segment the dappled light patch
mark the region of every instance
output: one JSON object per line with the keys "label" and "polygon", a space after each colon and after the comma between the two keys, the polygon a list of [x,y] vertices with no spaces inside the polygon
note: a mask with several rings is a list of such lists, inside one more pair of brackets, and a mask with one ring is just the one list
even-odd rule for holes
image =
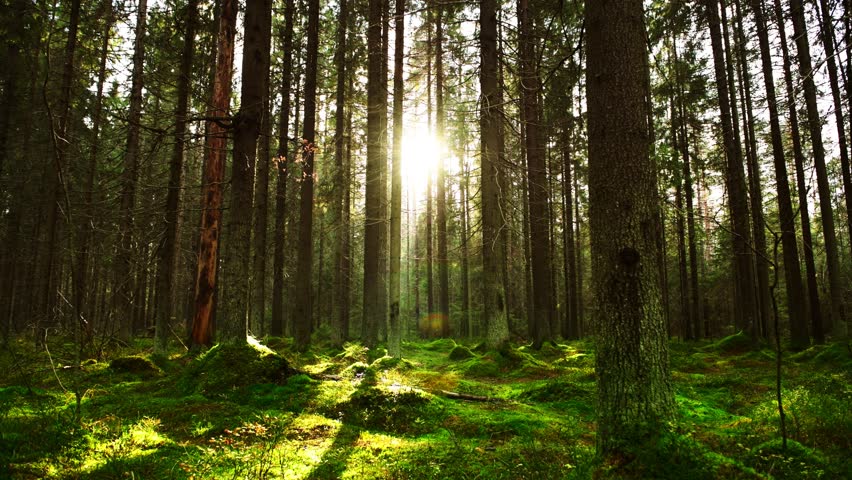
{"label": "dappled light patch", "polygon": [[338,409],[343,413],[343,420],[369,429],[378,429],[394,433],[409,434],[416,434],[432,431],[441,420],[443,416],[443,410],[434,397],[422,391],[408,387],[389,388],[384,386],[373,386],[356,390],[344,404],[339,405]]}
{"label": "dappled light patch", "polygon": [[[819,479],[826,477],[828,464],[822,454],[793,440],[788,441],[785,449],[780,440],[776,439],[760,444],[752,449],[749,456],[748,463],[760,471],[764,472],[779,480]],[[852,470],[845,473],[852,473]]]}
{"label": "dappled light patch", "polygon": [[[355,343],[342,348],[323,347],[287,360],[276,353],[250,345],[230,363],[211,357],[221,346],[195,359],[182,355],[155,359],[163,373],[152,378],[112,370],[108,361],[94,362],[79,370],[59,369],[56,373],[66,386],[79,384],[83,390],[80,419],[75,420],[75,392],[59,390],[47,359],[32,352],[32,358],[42,360],[30,389],[25,386],[0,387],[0,475],[27,478],[382,478],[555,478],[586,479],[595,477],[652,478],[784,478],[780,468],[801,467],[807,478],[845,478],[852,431],[848,411],[852,403],[848,370],[843,368],[842,348],[820,347],[784,358],[785,399],[790,437],[808,451],[783,453],[759,446],[778,437],[778,413],[774,400],[771,349],[755,348],[740,352],[676,344],[670,352],[678,411],[672,434],[603,462],[595,461],[595,393],[594,350],[588,341],[547,345],[538,351],[523,347],[477,353],[466,359],[450,360],[449,355],[459,344],[446,339],[404,342],[402,360],[372,353]],[[273,365],[299,365],[299,371],[280,378]],[[123,347],[122,357],[136,353]],[[214,378],[192,377],[197,372]]]}

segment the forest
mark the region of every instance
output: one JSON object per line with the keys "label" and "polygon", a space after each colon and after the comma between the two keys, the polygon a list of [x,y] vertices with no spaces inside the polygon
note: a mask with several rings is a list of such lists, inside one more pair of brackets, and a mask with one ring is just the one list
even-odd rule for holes
{"label": "forest", "polygon": [[852,479],[852,349],[849,332],[852,297],[852,0],[0,0],[0,479],[339,479],[587,479],[594,478]]}

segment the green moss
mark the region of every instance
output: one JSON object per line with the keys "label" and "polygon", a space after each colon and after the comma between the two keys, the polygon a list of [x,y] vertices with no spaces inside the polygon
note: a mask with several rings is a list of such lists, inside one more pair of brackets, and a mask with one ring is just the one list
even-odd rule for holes
{"label": "green moss", "polygon": [[779,480],[792,479],[816,479],[825,477],[827,467],[827,462],[821,453],[788,438],[786,450],[781,440],[777,439],[760,444],[752,449],[749,456],[749,464],[758,470],[766,473]]}
{"label": "green moss", "polygon": [[455,361],[462,360],[474,357],[475,355],[470,349],[462,345],[457,345],[449,352],[448,358]]}
{"label": "green moss", "polygon": [[453,349],[456,345],[455,340],[443,338],[434,340],[428,343],[424,346],[425,350],[434,351],[448,352]]}
{"label": "green moss", "polygon": [[701,350],[708,352],[712,352],[732,354],[740,354],[755,348],[757,346],[755,343],[749,336],[742,332],[739,332],[735,334],[725,337],[705,346]]}
{"label": "green moss", "polygon": [[208,395],[227,394],[234,390],[251,385],[268,383],[283,384],[295,372],[284,358],[265,347],[261,348],[247,344],[224,344],[215,346],[188,365],[181,378],[181,384],[186,392],[196,392]]}
{"label": "green moss", "polygon": [[109,369],[119,373],[129,373],[142,376],[158,376],[162,374],[162,370],[149,359],[141,356],[127,356],[113,359],[110,363]]}
{"label": "green moss", "polygon": [[343,412],[344,420],[368,429],[378,429],[393,433],[408,434],[420,434],[434,430],[443,418],[440,407],[432,396],[418,390],[397,386],[389,388],[385,387],[374,386],[360,389],[353,393],[349,399],[338,407],[339,411]]}

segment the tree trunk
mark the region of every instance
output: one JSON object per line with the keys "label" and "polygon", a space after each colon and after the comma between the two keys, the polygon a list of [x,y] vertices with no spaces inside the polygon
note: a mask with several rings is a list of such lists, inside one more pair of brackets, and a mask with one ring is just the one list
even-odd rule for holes
{"label": "tree trunk", "polygon": [[660,232],[656,166],[650,156],[648,116],[650,90],[645,77],[647,62],[643,6],[640,0],[616,2],[587,1],[586,6],[588,63],[589,183],[594,288],[598,304],[595,321],[597,329],[598,427],[597,448],[600,455],[617,455],[620,449],[655,431],[666,428],[674,413],[674,400],[669,375],[666,329],[659,290],[658,247]]}
{"label": "tree trunk", "polygon": [[[748,183],[751,200],[751,215],[754,239],[754,249],[757,280],[757,296],[760,307],[760,333],[765,338],[769,338],[770,317],[772,313],[769,286],[769,261],[765,230],[765,221],[763,213],[763,197],[761,181],[761,172],[757,156],[757,141],[755,137],[754,120],[751,95],[751,74],[749,70],[745,49],[745,38],[742,25],[742,14],[739,0],[735,0],[736,11],[735,26],[735,38],[738,61],[736,71],[743,108],[743,129],[746,142],[746,152]],[[732,55],[728,52],[729,66],[734,63]],[[723,26],[728,23],[725,17],[723,8]]]}
{"label": "tree trunk", "polygon": [[827,61],[830,89],[831,89],[841,162],[841,174],[843,186],[847,221],[847,233],[849,237],[849,247],[852,251],[852,175],[850,175],[850,160],[843,111],[834,41],[835,35],[832,15],[827,0],[819,0],[819,9],[823,14],[819,17],[823,44]]}
{"label": "tree trunk", "polygon": [[170,326],[175,322],[177,298],[177,274],[179,270],[180,214],[181,195],[183,187],[184,154],[187,141],[189,104],[195,49],[195,37],[198,18],[198,0],[190,0],[186,7],[184,19],[185,25],[183,49],[177,83],[177,103],[175,113],[175,141],[170,162],[168,191],[165,209],[165,234],[158,258],[158,304],[156,310],[155,325],[156,347],[159,352],[165,352],[168,344]]}
{"label": "tree trunk", "polygon": [[402,198],[402,179],[401,175],[403,120],[403,68],[405,0],[396,0],[395,23],[395,28],[393,100],[393,139],[392,188],[390,210],[390,315],[388,338],[388,354],[397,358],[401,357],[400,291],[401,222]]}
{"label": "tree trunk", "polygon": [[448,264],[446,186],[445,152],[443,146],[445,139],[444,86],[443,57],[443,7],[439,0],[437,4],[435,64],[436,94],[436,132],[437,142],[439,146],[437,168],[436,215],[437,229],[438,297],[438,313],[440,320],[440,336],[449,338],[449,277]]}
{"label": "tree trunk", "polygon": [[382,130],[382,116],[386,115],[385,104],[381,97],[386,94],[382,89],[383,83],[381,78],[384,73],[382,45],[382,10],[385,4],[383,0],[369,0],[369,13],[367,37],[368,46],[367,119],[367,152],[365,206],[363,314],[362,337],[365,346],[372,348],[378,344],[379,322],[384,321],[380,298],[382,294],[379,283],[380,267],[381,230],[385,224],[381,218],[382,189],[381,162],[386,162],[387,157],[385,148],[386,144],[381,138],[386,135]]}
{"label": "tree trunk", "polygon": [[277,162],[277,176],[275,214],[275,241],[273,257],[273,284],[272,317],[270,327],[270,335],[279,336],[284,335],[284,288],[285,284],[284,271],[286,236],[285,238],[287,185],[290,166],[295,159],[287,157],[288,153],[289,137],[288,129],[290,120],[290,98],[292,71],[293,29],[294,16],[295,12],[294,0],[287,0],[285,4],[285,24],[282,36],[282,47],[283,55],[281,81],[281,91],[282,103],[279,115]]}
{"label": "tree trunk", "polygon": [[795,219],[791,199],[791,195],[779,117],[770,45],[762,3],[758,0],[749,0],[757,29],[767,103],[769,114],[772,146],[783,251],[784,268],[791,339],[794,349],[806,348],[809,342],[805,311],[805,302],[795,229]]}
{"label": "tree trunk", "polygon": [[540,81],[535,60],[537,56],[534,45],[533,28],[533,14],[529,6],[529,0],[519,0],[518,6],[519,26],[519,47],[521,54],[520,82],[521,88],[521,99],[526,126],[525,142],[527,158],[529,211],[533,293],[533,311],[531,322],[534,348],[539,349],[545,341],[553,339],[550,327],[552,323],[551,294],[552,287],[550,270],[551,266],[549,243],[548,194],[546,164],[544,156],[544,146],[539,134],[540,103],[538,99],[540,88]]}
{"label": "tree trunk", "polygon": [[735,285],[737,308],[737,326],[745,331],[754,338],[756,335],[757,307],[754,289],[753,255],[750,248],[751,240],[749,217],[744,178],[742,167],[743,163],[741,145],[735,137],[735,117],[731,102],[733,92],[729,89],[717,0],[704,0],[708,15],[714,62],[716,85],[719,102],[726,160],[726,180],[733,235],[733,250],[736,281]]}
{"label": "tree trunk", "polygon": [[147,15],[147,0],[140,0],[138,4],[136,31],[136,38],[134,44],[133,67],[131,78],[130,103],[128,117],[128,133],[124,155],[124,167],[121,178],[120,237],[115,275],[116,293],[115,315],[119,325],[119,335],[126,339],[135,333],[130,318],[134,303],[140,300],[134,298],[131,280],[134,276],[133,269],[133,238],[135,197],[139,166],[142,101],[144,58],[144,45]]}
{"label": "tree trunk", "polygon": [[831,321],[836,339],[845,339],[847,333],[843,301],[843,288],[841,282],[837,243],[829,182],[825,159],[825,154],[821,128],[821,119],[816,97],[816,89],[811,61],[809,41],[807,35],[804,10],[801,0],[790,0],[794,34],[798,55],[799,72],[803,83],[813,155],[814,167],[816,171],[823,235],[826,253],[826,264],[828,272],[831,312]]}
{"label": "tree trunk", "polygon": [[[349,190],[348,175],[344,173],[345,125],[346,118],[345,109],[347,73],[346,60],[348,17],[348,0],[341,0],[339,5],[338,20],[337,43],[335,53],[336,74],[334,154],[335,178],[333,206],[336,216],[340,221],[334,224],[340,225],[344,216],[349,213],[343,211],[343,202],[344,190]],[[345,307],[338,303],[347,301],[342,297],[345,279],[342,264],[343,260],[342,255],[344,242],[347,242],[348,231],[343,231],[342,227],[338,230],[337,241],[335,248],[334,263],[337,267],[335,274],[335,301],[338,302],[336,310],[332,312],[333,317],[331,333],[333,343],[341,346],[346,336],[340,311]]]}
{"label": "tree trunk", "polygon": [[796,96],[793,81],[792,71],[780,0],[774,0],[774,12],[779,34],[783,60],[784,74],[792,145],[797,182],[797,194],[800,203],[799,210],[801,220],[803,251],[805,259],[809,313],[811,326],[811,333],[816,343],[820,344],[824,342],[823,326],[819,293],[816,277],[816,269],[813,248],[810,217],[807,201],[807,188],[805,184],[804,155],[799,129],[798,112],[796,106]]}
{"label": "tree trunk", "polygon": [[303,169],[300,182],[300,207],[299,234],[297,246],[298,256],[295,287],[293,333],[295,344],[300,349],[307,349],[312,331],[312,296],[313,234],[314,172],[314,154],[317,147],[315,143],[317,76],[319,13],[319,0],[308,0],[307,46],[305,72],[304,103],[304,117],[302,131],[302,165]]}
{"label": "tree trunk", "polygon": [[205,149],[205,161],[202,197],[203,201],[200,232],[199,248],[191,342],[193,347],[212,346],[214,294],[217,286],[219,240],[221,225],[222,187],[227,152],[228,130],[223,124],[212,120],[229,116],[236,20],[238,5],[237,0],[222,0],[219,27],[215,78],[206,128],[209,136]]}
{"label": "tree trunk", "polygon": [[266,332],[267,264],[268,241],[267,236],[269,209],[269,199],[270,167],[272,160],[270,149],[271,133],[271,102],[270,98],[271,58],[272,0],[266,0],[263,10],[261,58],[263,67],[260,73],[262,81],[261,91],[263,96],[262,114],[257,151],[258,160],[256,168],[256,176],[254,196],[255,222],[253,231],[254,235],[253,270],[251,286],[251,301],[249,323],[249,331],[256,336],[262,335]]}
{"label": "tree trunk", "polygon": [[253,197],[254,176],[257,156],[257,144],[264,112],[264,74],[267,70],[265,59],[265,41],[272,24],[266,22],[266,10],[271,8],[270,0],[248,2],[245,12],[245,30],[242,63],[242,77],[240,107],[234,122],[233,159],[227,232],[225,280],[227,291],[223,299],[223,314],[219,323],[219,341],[244,342],[248,332],[248,315],[250,294]]}

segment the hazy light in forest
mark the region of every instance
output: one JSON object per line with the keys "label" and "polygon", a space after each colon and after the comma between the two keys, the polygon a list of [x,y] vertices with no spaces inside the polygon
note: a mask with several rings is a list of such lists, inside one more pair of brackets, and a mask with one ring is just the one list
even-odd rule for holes
{"label": "hazy light in forest", "polygon": [[425,198],[428,179],[430,175],[436,174],[440,151],[439,144],[436,139],[429,131],[425,125],[418,125],[412,128],[406,128],[403,135],[402,148],[402,180],[404,184],[404,189],[415,199]]}

